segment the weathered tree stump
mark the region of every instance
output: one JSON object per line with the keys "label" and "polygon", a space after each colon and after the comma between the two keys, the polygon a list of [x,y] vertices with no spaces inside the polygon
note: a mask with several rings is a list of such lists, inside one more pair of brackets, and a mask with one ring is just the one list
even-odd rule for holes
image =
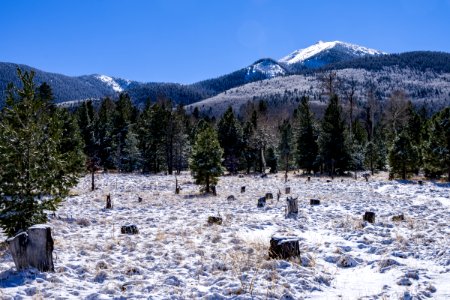
{"label": "weathered tree stump", "polygon": [[257,203],[257,207],[260,208],[264,207],[266,203],[266,197],[263,197],[259,198]]}
{"label": "weathered tree stump", "polygon": [[318,199],[310,199],[310,205],[320,205],[320,200]]}
{"label": "weathered tree stump", "polygon": [[265,200],[273,199],[273,194],[271,193],[266,193],[265,198],[267,199]]}
{"label": "weathered tree stump", "polygon": [[138,201],[140,204],[143,200],[143,198],[139,196],[138,197]]}
{"label": "weathered tree stump", "polygon": [[361,176],[364,177],[366,182],[368,182],[368,180],[370,176],[370,174],[366,173],[365,173]]}
{"label": "weathered tree stump", "polygon": [[215,184],[214,186],[211,186],[211,189],[213,196],[217,196],[217,192]]}
{"label": "weathered tree stump", "polygon": [[222,221],[222,217],[210,216],[208,218],[208,224],[211,225],[215,224],[220,225],[221,225],[223,220]]}
{"label": "weathered tree stump", "polygon": [[270,239],[269,257],[273,259],[288,259],[292,257],[300,257],[299,239],[296,237],[275,237],[275,236]]}
{"label": "weathered tree stump", "polygon": [[106,197],[106,209],[112,209],[112,205],[111,196],[109,193]]}
{"label": "weathered tree stump", "polygon": [[13,237],[8,239],[7,242],[15,264],[18,271],[29,267],[33,267],[43,272],[54,271],[54,266],[52,256],[54,242],[51,233],[51,227],[47,225],[35,225],[29,228],[28,228],[26,232],[22,232]]}
{"label": "weathered tree stump", "polygon": [[287,199],[286,218],[297,217],[298,213],[298,198],[288,197]]}
{"label": "weathered tree stump", "polygon": [[177,177],[175,177],[176,181],[175,182],[175,194],[179,194],[180,192],[180,186],[179,188]]}
{"label": "weathered tree stump", "polygon": [[290,194],[291,190],[290,187],[286,187],[285,190],[285,194]]}
{"label": "weathered tree stump", "polygon": [[136,225],[132,224],[126,224],[128,225],[121,226],[121,233],[124,234],[138,234],[139,232],[139,231]]}
{"label": "weathered tree stump", "polygon": [[375,223],[375,213],[373,212],[365,212],[364,216],[363,217],[363,221],[366,221],[370,223]]}
{"label": "weathered tree stump", "polygon": [[245,185],[244,187],[243,185],[241,188],[241,193],[244,193],[246,189]]}
{"label": "weathered tree stump", "polygon": [[405,214],[399,214],[401,215],[396,215],[392,217],[392,221],[396,222],[403,221],[405,220],[404,215]]}

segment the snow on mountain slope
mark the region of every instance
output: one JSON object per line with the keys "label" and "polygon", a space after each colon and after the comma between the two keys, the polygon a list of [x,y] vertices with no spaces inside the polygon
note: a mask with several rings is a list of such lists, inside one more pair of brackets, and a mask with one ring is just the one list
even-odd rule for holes
{"label": "snow on mountain slope", "polygon": [[259,61],[247,68],[247,75],[250,76],[256,73],[260,73],[265,74],[268,78],[272,78],[277,76],[281,76],[286,74],[286,71],[276,62],[272,60],[268,59],[264,59],[264,60]]}
{"label": "snow on mountain slope", "polygon": [[105,75],[96,75],[95,77],[109,86],[116,92],[122,92],[124,89],[115,79],[109,76]]}
{"label": "snow on mountain slope", "polygon": [[353,44],[338,41],[326,42],[320,41],[315,44],[309,47],[302,49],[297,50],[279,60],[280,63],[285,63],[289,65],[291,64],[300,63],[305,61],[325,51],[338,47],[349,54],[356,56],[354,57],[369,55],[376,55],[387,54],[381,51],[360,46]]}

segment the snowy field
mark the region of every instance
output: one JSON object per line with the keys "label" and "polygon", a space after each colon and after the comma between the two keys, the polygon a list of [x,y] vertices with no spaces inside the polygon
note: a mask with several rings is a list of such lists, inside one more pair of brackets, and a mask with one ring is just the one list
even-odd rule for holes
{"label": "snowy field", "polygon": [[[422,186],[411,182],[387,181],[381,178],[368,181],[339,178],[328,184],[326,178],[312,178],[311,182],[291,174],[286,185],[282,173],[266,178],[250,175],[243,178],[227,176],[221,178],[217,187],[218,196],[201,196],[190,175],[186,173],[177,178],[182,188],[180,195],[174,195],[175,178],[171,176],[150,176],[113,174],[97,176],[98,189],[91,193],[89,177],[83,179],[49,222],[53,229],[55,273],[42,273],[31,270],[16,273],[11,257],[3,244],[0,248],[0,298],[7,299],[289,299],[450,299],[450,185],[426,182]],[[289,260],[268,260],[269,239],[274,234],[300,237],[301,258]],[[291,187],[291,195],[298,197],[300,211],[297,219],[285,219],[286,186]],[[120,227],[128,223],[136,224],[140,232],[136,235],[120,234]],[[268,192],[274,193],[274,201],[268,200],[266,208],[256,208],[257,200]],[[373,224],[361,222],[364,211],[375,211],[377,221]],[[222,225],[207,225],[207,217],[219,214],[225,219]],[[113,202],[113,210],[104,209],[106,196],[110,192]],[[321,206],[309,206],[310,198],[321,199]],[[391,217],[403,213],[405,221],[394,222]],[[279,188],[283,192],[279,201],[275,198]],[[246,193],[240,193],[241,186],[246,186]],[[236,200],[226,200],[229,195],[234,195]]]}

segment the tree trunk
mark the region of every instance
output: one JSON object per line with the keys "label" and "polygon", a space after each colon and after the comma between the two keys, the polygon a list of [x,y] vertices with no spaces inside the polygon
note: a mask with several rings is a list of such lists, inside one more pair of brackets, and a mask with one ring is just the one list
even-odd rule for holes
{"label": "tree trunk", "polygon": [[51,228],[47,225],[35,225],[29,228],[28,228],[26,232],[22,232],[15,236],[7,240],[8,245],[17,269],[20,270],[30,267],[34,267],[43,272],[54,271],[54,266],[52,257],[53,247],[53,240],[51,234]]}
{"label": "tree trunk", "polygon": [[449,165],[448,172],[448,177],[447,181],[450,182],[450,167]]}
{"label": "tree trunk", "polygon": [[287,198],[287,203],[286,218],[294,217],[295,218],[298,214],[298,198]]}
{"label": "tree trunk", "polygon": [[269,256],[270,258],[279,259],[288,259],[291,257],[300,257],[299,239],[296,237],[272,237],[270,241]]}
{"label": "tree trunk", "polygon": [[94,191],[95,189],[95,169],[96,168],[92,167],[91,176],[91,190]]}
{"label": "tree trunk", "polygon": [[206,191],[204,192],[209,193],[210,191],[210,184],[209,175],[206,175]]}

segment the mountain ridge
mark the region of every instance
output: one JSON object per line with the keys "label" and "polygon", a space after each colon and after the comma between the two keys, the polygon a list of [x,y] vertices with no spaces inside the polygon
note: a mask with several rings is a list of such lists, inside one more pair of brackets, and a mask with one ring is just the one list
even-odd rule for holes
{"label": "mountain ridge", "polygon": [[6,85],[11,81],[16,85],[20,83],[17,77],[16,68],[20,67],[26,71],[32,70],[36,72],[37,85],[45,81],[51,85],[55,96],[55,102],[75,102],[88,99],[100,99],[106,97],[116,97],[119,92],[127,92],[135,103],[141,106],[149,100],[154,101],[161,97],[172,99],[176,104],[188,105],[212,97],[228,90],[254,82],[273,78],[299,74],[312,74],[326,70],[352,68],[356,69],[360,68],[369,70],[373,69],[380,70],[386,67],[397,66],[401,68],[416,69],[422,71],[431,70],[437,72],[450,72],[450,53],[425,51],[396,54],[390,54],[377,50],[353,44],[337,41],[331,42],[319,42],[307,48],[295,50],[278,61],[270,58],[260,59],[251,64],[236,71],[214,78],[204,80],[191,84],[187,84],[156,82],[141,82],[98,74],[75,76],[67,76],[62,74],[46,72],[26,65],[10,63],[0,63],[0,101],[4,101]]}

